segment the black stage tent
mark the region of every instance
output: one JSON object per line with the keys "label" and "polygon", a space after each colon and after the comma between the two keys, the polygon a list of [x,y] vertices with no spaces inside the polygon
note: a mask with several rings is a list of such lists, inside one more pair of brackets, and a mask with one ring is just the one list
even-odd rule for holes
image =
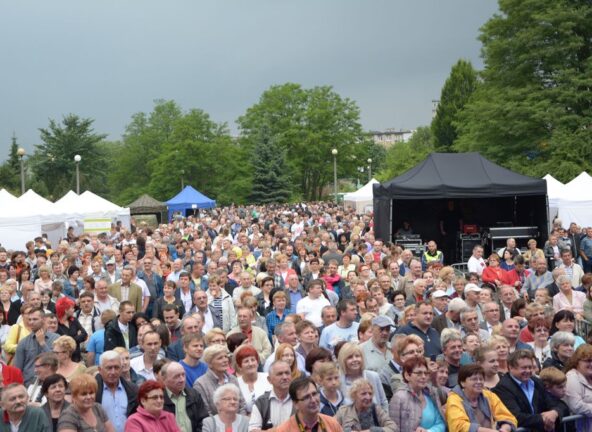
{"label": "black stage tent", "polygon": [[392,241],[396,232],[402,225],[403,220],[410,222],[415,233],[421,234],[423,242],[431,239],[441,240],[439,221],[445,216],[450,200],[454,202],[458,213],[464,224],[475,224],[482,228],[499,226],[500,223],[506,226],[537,226],[543,238],[546,238],[547,224],[547,194],[546,181],[521,175],[499,166],[484,158],[478,153],[433,153],[422,162],[402,175],[384,183],[373,186],[374,221],[376,237],[386,241]]}

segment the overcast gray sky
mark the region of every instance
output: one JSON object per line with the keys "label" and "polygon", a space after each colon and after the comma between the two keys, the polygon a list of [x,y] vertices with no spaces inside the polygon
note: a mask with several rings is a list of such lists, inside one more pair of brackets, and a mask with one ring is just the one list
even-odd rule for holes
{"label": "overcast gray sky", "polygon": [[307,87],[331,84],[338,93],[357,101],[365,129],[412,128],[430,123],[431,99],[437,99],[452,65],[460,58],[467,58],[480,68],[478,29],[498,9],[496,0],[107,0],[98,1],[62,0],[36,0],[18,1],[0,0],[0,161],[6,158],[13,130],[21,143],[30,152],[39,141],[38,127],[47,127],[49,118],[60,120],[67,112],[94,118],[96,131],[109,134],[111,140],[119,139],[132,114],[141,111],[151,111],[155,99],[175,99],[184,109],[203,108],[217,122],[226,122],[236,132],[235,119],[259,99],[262,92],[273,84],[295,82]]}

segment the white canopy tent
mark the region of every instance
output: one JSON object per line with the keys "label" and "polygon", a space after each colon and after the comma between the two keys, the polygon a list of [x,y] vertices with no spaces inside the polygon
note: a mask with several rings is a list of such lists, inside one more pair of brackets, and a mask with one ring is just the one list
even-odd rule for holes
{"label": "white canopy tent", "polygon": [[355,192],[344,194],[344,208],[350,207],[354,208],[357,214],[360,214],[370,212],[373,210],[373,185],[379,183],[376,179],[372,178],[367,184],[363,186]]}
{"label": "white canopy tent", "polygon": [[30,190],[17,199],[4,190],[0,190],[0,205],[3,211],[0,215],[0,243],[6,248],[16,250],[24,250],[26,242],[45,233],[54,247],[66,234],[67,228],[72,226],[77,234],[87,231],[96,233],[108,231],[112,222],[121,221],[123,226],[129,229],[130,225],[130,214],[129,209],[120,207],[89,191],[85,192],[79,196],[71,191],[55,203],[51,202]]}
{"label": "white canopy tent", "polygon": [[559,207],[559,203],[564,191],[565,185],[559,181],[549,174],[546,174],[543,178],[547,183],[547,190],[549,209],[548,219],[550,228],[552,226],[552,222],[558,215]]}
{"label": "white canopy tent", "polygon": [[564,186],[561,196],[558,203],[558,216],[565,225],[574,222],[582,226],[592,226],[592,177],[585,172],[583,172]]}

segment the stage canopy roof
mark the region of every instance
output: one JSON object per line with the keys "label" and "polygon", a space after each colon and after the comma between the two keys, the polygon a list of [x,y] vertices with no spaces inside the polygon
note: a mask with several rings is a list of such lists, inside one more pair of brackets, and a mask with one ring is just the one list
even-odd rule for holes
{"label": "stage canopy roof", "polygon": [[182,212],[184,216],[187,211],[195,208],[204,209],[208,209],[216,207],[216,201],[209,198],[198,191],[191,186],[188,185],[177,195],[166,202],[168,209],[168,216],[170,220],[174,212]]}

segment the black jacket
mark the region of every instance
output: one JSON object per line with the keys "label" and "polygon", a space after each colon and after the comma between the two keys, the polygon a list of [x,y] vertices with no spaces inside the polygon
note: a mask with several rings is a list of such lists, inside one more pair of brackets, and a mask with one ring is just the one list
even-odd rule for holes
{"label": "black jacket", "polygon": [[66,335],[71,337],[75,340],[76,344],[76,348],[72,355],[72,360],[75,362],[80,362],[82,358],[80,348],[80,344],[86,340],[88,336],[87,332],[76,318],[74,318],[69,321],[69,326],[66,326],[61,323],[58,324],[57,334],[62,335]]}
{"label": "black jacket", "polygon": [[[127,412],[126,414],[128,417],[135,412],[138,406],[138,402],[137,398],[138,392],[138,387],[134,384],[129,382],[124,379],[120,378],[121,383],[127,396],[128,402]],[[98,386],[96,394],[96,402],[102,404],[103,391],[104,383],[102,376],[98,373],[95,377],[97,382]]]}
{"label": "black jacket", "polygon": [[[199,393],[195,389],[185,386],[186,400],[186,411],[192,426],[192,432],[201,432],[203,419],[209,416],[204,402]],[[164,396],[164,410],[173,414],[176,415],[175,405],[170,398],[167,391],[165,389]]]}
{"label": "black jacket", "polygon": [[[105,330],[105,335],[104,350],[106,351],[114,349],[116,347],[122,347],[127,348],[125,342],[123,335],[119,327],[118,322],[119,315],[118,317],[112,320],[106,325]],[[136,329],[132,322],[128,323],[129,333],[129,348],[137,345],[137,338]]]}
{"label": "black jacket", "polygon": [[2,303],[0,303],[0,312],[4,314],[5,319],[4,320],[4,324],[7,324],[11,326],[17,323],[17,321],[20,315],[20,309],[22,305],[21,299],[10,303],[9,311],[5,311]]}
{"label": "black jacket", "polygon": [[543,384],[537,377],[531,377],[535,384],[532,404],[533,410],[520,386],[515,382],[510,373],[508,373],[501,378],[499,383],[493,388],[493,392],[498,395],[511,413],[517,418],[519,427],[538,432],[544,430],[544,425],[542,417],[540,413],[551,410],[556,410],[559,414],[556,425],[560,422],[563,409],[551,395],[545,391]]}

